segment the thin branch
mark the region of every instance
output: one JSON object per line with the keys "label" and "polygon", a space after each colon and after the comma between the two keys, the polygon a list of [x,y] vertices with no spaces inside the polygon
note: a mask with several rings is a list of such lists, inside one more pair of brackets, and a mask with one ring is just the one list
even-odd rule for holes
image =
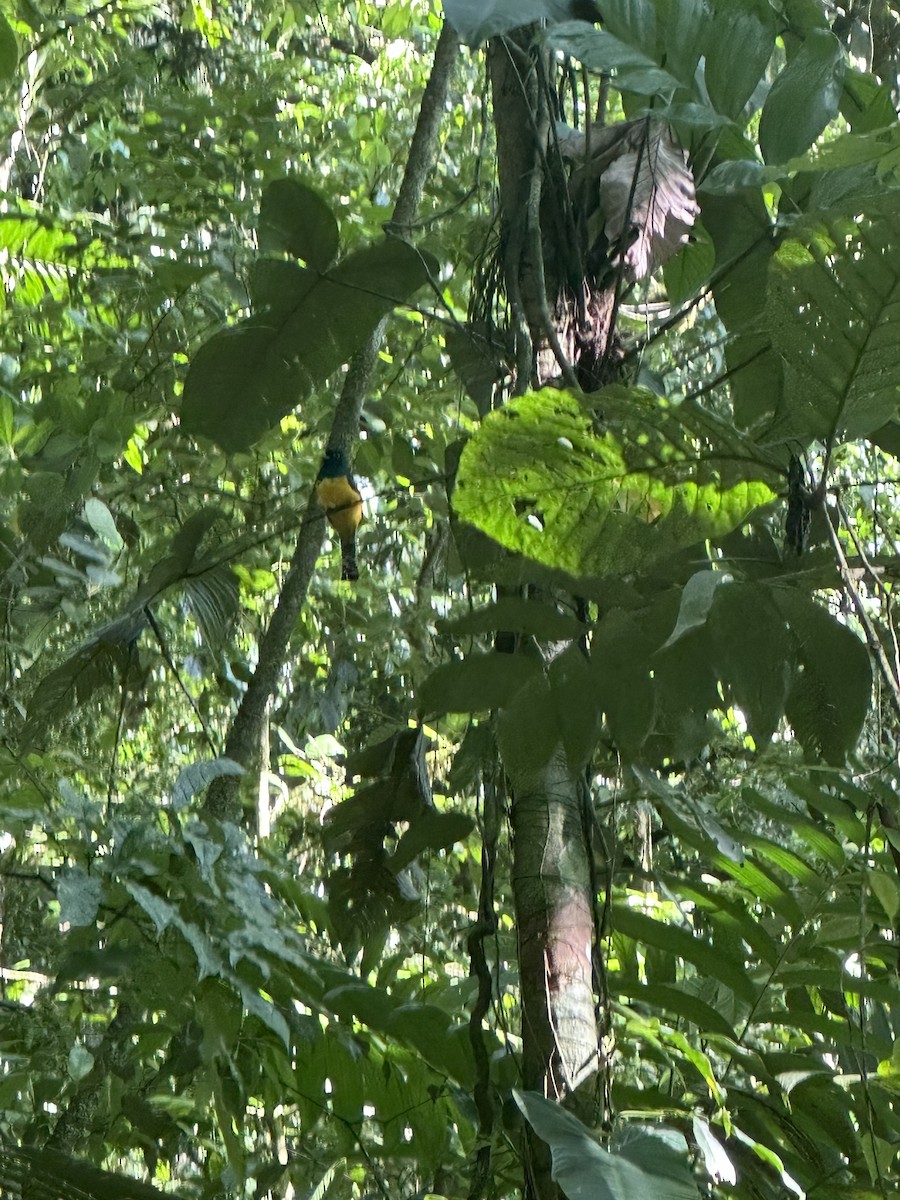
{"label": "thin branch", "polygon": [[835,556],[843,585],[850,599],[864,632],[869,649],[886,684],[896,712],[900,717],[900,682],[894,673],[880,638],[858,590],[836,528],[826,508],[826,527]]}
{"label": "thin branch", "polygon": [[[324,526],[312,488],[290,567],[270,623],[261,640],[256,670],[240,703],[226,743],[226,755],[249,771],[259,756],[263,724],[288,654],[290,639],[303,606],[321,548]],[[432,72],[425,89],[405,171],[392,217],[392,226],[399,230],[408,229],[415,219],[427,179],[436,161],[439,147],[438,139],[459,44],[453,28],[445,22],[436,49]],[[381,321],[350,364],[335,411],[328,444],[345,452],[350,459],[358,436],[361,411],[368,392],[387,320]],[[213,816],[234,820],[241,818],[237,777],[224,776],[212,781],[204,807]]]}

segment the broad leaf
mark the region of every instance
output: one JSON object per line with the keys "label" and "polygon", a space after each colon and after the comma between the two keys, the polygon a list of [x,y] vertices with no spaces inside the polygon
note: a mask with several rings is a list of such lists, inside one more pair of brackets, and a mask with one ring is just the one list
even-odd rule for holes
{"label": "broad leaf", "polygon": [[620,151],[605,168],[600,177],[600,206],[606,218],[605,233],[610,245],[620,245],[627,231],[630,242],[623,254],[629,273],[635,280],[645,277],[670,259],[686,241],[699,211],[694,192],[694,181],[684,155],[663,123],[648,121],[637,124],[624,138]]}
{"label": "broad leaf", "polygon": [[465,841],[473,830],[473,820],[466,813],[427,811],[415,816],[402,836],[395,852],[386,863],[388,869],[397,873],[414,861],[417,856],[427,851],[449,850],[455,843]]}
{"label": "broad leaf", "polygon": [[103,896],[103,885],[100,879],[90,875],[81,867],[69,867],[60,877],[57,886],[57,896],[60,906],[60,921],[75,927],[89,926],[94,922]]}
{"label": "broad leaf", "polygon": [[576,618],[534,598],[503,597],[494,604],[466,614],[452,621],[440,622],[439,627],[457,637],[476,635],[502,631],[531,636],[543,640],[568,640],[584,634],[585,626]]}
{"label": "broad leaf", "polygon": [[613,609],[603,615],[591,638],[591,672],[598,701],[605,715],[607,727],[617,750],[628,760],[636,755],[653,726],[656,707],[656,695],[650,665],[650,656],[656,647],[642,623],[640,614],[634,617],[619,609]]}
{"label": "broad leaf", "polygon": [[736,584],[716,591],[710,619],[715,667],[732,701],[745,715],[750,733],[758,749],[765,749],[783,716],[789,687],[792,647],[784,617],[773,602],[767,588],[752,584]]}
{"label": "broad leaf", "polygon": [[653,50],[652,43],[649,53],[645,48],[622,40],[607,29],[599,30],[580,22],[571,22],[550,30],[549,40],[552,47],[572,56],[591,69],[613,74],[616,87],[643,95],[664,95],[669,97],[679,88],[679,82],[672,74],[660,67],[652,56]]}
{"label": "broad leaf", "polygon": [[826,30],[811,30],[797,53],[775,80],[763,108],[759,132],[760,148],[767,163],[782,163],[806,150],[838,113],[846,64],[843,49],[835,36]]}
{"label": "broad leaf", "polygon": [[7,19],[4,15],[0,15],[0,80],[6,81],[12,78],[18,62],[18,46],[15,34]]}
{"label": "broad leaf", "polygon": [[222,757],[195,763],[181,770],[172,791],[172,804],[176,811],[186,806],[194,796],[215,779],[224,776],[239,776],[244,774],[243,768],[229,758]]}
{"label": "broad leaf", "polygon": [[841,764],[856,745],[871,699],[872,675],[868,653],[860,639],[821,605],[797,592],[784,590],[776,594],[776,603],[788,622],[800,666],[792,682],[786,705],[786,714],[799,741],[806,751],[836,765]]}
{"label": "broad leaf", "polygon": [[[737,118],[763,78],[774,47],[777,29],[775,12],[767,0],[716,0],[716,18],[721,24],[711,29],[705,52],[705,80],[710,98],[718,111],[732,118]],[[727,21],[728,35],[722,36],[722,29]]]}
{"label": "broad leaf", "polygon": [[[710,24],[711,16],[709,3],[705,0],[668,0],[667,4],[660,6],[660,15],[663,19],[663,28],[660,32],[660,39],[665,47],[665,66],[687,87],[692,88],[697,66],[711,31]],[[729,40],[717,34],[714,40]]]}
{"label": "broad leaf", "polygon": [[521,654],[494,653],[480,655],[470,654],[462,661],[442,665],[432,672],[419,688],[417,696],[419,711],[423,714],[454,712],[484,712],[509,704],[518,691],[540,674],[540,668],[536,660]]}
{"label": "broad leaf", "polygon": [[132,663],[132,648],[143,627],[143,617],[139,614],[110,624],[40,681],[28,703],[28,716],[21,734],[21,745],[26,748],[33,746],[41,735],[46,735],[52,727],[70,717],[104,690],[122,684]]}
{"label": "broad leaf", "polygon": [[474,49],[487,39],[508,33],[524,25],[544,19],[565,20],[571,15],[569,0],[444,0],[443,6],[446,17],[463,42]]}
{"label": "broad leaf", "polygon": [[186,433],[208,436],[229,452],[246,450],[352,356],[383,317],[426,282],[429,268],[425,258],[409,245],[397,239],[387,239],[351,254],[326,274],[283,261],[264,260],[258,264],[253,283],[257,309],[252,316],[212,337],[193,357],[185,384],[181,421]]}
{"label": "broad leaf", "polygon": [[258,237],[260,250],[288,254],[303,260],[316,271],[326,271],[332,264],[337,255],[339,247],[339,230],[330,207],[314,189],[296,179],[284,179],[275,181],[267,187],[261,199]]}
{"label": "broad leaf", "polygon": [[804,239],[785,242],[772,261],[766,317],[770,337],[785,369],[785,388],[776,416],[776,433],[805,442],[842,437],[853,438],[873,433],[895,416],[900,400],[900,241],[895,222],[820,225]]}
{"label": "broad leaf", "polygon": [[211,566],[200,574],[191,575],[184,580],[184,591],[185,599],[202,633],[205,643],[215,649],[222,649],[238,615],[239,603],[239,588],[237,578],[229,563],[220,563]]}
{"label": "broad leaf", "polygon": [[758,465],[730,456],[699,456],[681,426],[647,393],[610,388],[596,395],[597,419],[573,394],[549,389],[519,398],[488,417],[463,452],[453,502],[459,515],[505,546],[572,575],[623,574],[646,567],[698,541],[724,534],[740,523],[755,508],[775,497]]}
{"label": "broad leaf", "polygon": [[658,1128],[642,1131],[643,1137],[614,1154],[601,1148],[584,1125],[562,1107],[537,1093],[514,1090],[514,1098],[537,1134],[551,1147],[554,1177],[569,1200],[634,1200],[638,1197],[652,1197],[656,1200],[698,1200],[699,1194],[688,1164],[687,1147],[682,1136]]}
{"label": "broad leaf", "polygon": [[719,585],[731,583],[731,577],[724,573],[705,570],[692,575],[683,589],[675,629],[660,649],[665,649],[672,645],[688,632],[705,624],[708,617]]}

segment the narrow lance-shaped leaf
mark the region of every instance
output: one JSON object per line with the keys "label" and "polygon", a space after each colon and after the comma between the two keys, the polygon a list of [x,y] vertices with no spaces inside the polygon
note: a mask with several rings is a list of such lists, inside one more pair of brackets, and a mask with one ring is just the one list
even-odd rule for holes
{"label": "narrow lance-shaped leaf", "polygon": [[633,572],[698,541],[723,535],[740,523],[755,508],[775,498],[764,468],[731,452],[719,462],[712,454],[698,455],[696,444],[685,436],[683,426],[647,392],[611,387],[593,396],[597,417],[572,394],[550,389],[521,397],[488,417],[463,452],[453,502],[459,515],[506,547],[576,576]]}

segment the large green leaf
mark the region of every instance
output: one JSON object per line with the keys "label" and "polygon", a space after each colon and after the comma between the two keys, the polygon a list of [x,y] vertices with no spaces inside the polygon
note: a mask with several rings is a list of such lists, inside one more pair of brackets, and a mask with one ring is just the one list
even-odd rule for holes
{"label": "large green leaf", "polygon": [[648,637],[639,615],[635,618],[620,609],[613,609],[603,616],[591,638],[591,667],[597,698],[605,714],[607,727],[618,751],[627,759],[635,756],[653,726],[656,704],[656,698],[649,657],[656,647]]}
{"label": "large green leaf", "polygon": [[[667,4],[659,7],[663,27],[660,33],[660,40],[665,47],[665,60],[667,69],[685,86],[692,87],[697,66],[710,32],[710,7],[707,0],[668,0]],[[727,40],[717,35],[716,41]]]}
{"label": "large green leaf", "polygon": [[701,418],[686,407],[681,422],[647,392],[610,387],[592,398],[597,405],[595,414],[571,393],[550,389],[523,396],[488,417],[462,454],[453,504],[461,517],[510,549],[573,575],[625,574],[644,568],[694,543],[729,532],[755,508],[774,499],[762,468],[730,450],[697,455],[696,444],[686,437],[685,422]]}
{"label": "large green leaf", "polygon": [[565,20],[572,15],[573,4],[568,0],[444,0],[444,11],[448,20],[463,42],[474,48],[490,38],[506,34],[519,27],[541,20]]}
{"label": "large green leaf", "polygon": [[657,1127],[641,1130],[642,1137],[625,1139],[621,1152],[615,1154],[601,1148],[584,1125],[562,1107],[537,1093],[513,1091],[516,1102],[536,1132],[552,1148],[553,1176],[569,1200],[635,1200],[639,1197],[652,1197],[656,1200],[698,1200],[699,1193],[688,1164],[687,1147],[681,1135]]}
{"label": "large green leaf", "polygon": [[275,180],[265,189],[260,205],[258,240],[260,250],[280,253],[284,252],[303,260],[311,267],[319,271],[326,271],[336,258],[339,247],[339,230],[331,209],[318,192],[296,179]]}
{"label": "large green leaf", "polygon": [[805,442],[839,437],[856,438],[876,431],[895,415],[900,395],[900,241],[895,222],[882,222],[820,226],[802,240],[789,240],[780,247],[771,265],[766,318],[770,338],[785,368],[785,388],[776,416],[777,433]]}
{"label": "large green leaf", "polygon": [[582,22],[570,22],[551,31],[550,40],[552,46],[577,59],[593,70],[614,74],[614,81],[618,87],[641,95],[672,94],[678,89],[679,82],[672,74],[658,66],[656,60],[641,46],[624,41],[606,29],[598,30]]}
{"label": "large green leaf", "polygon": [[798,592],[784,590],[776,594],[776,603],[788,622],[800,666],[794,677],[786,703],[786,714],[801,745],[811,754],[820,755],[829,763],[841,765],[858,740],[871,698],[872,676],[868,653],[860,639],[821,605]]}
{"label": "large green leaf", "polygon": [[763,77],[774,47],[776,32],[776,15],[768,0],[717,0],[716,17],[719,22],[727,22],[728,36],[722,36],[721,25],[714,26],[707,41],[705,60],[705,80],[710,97],[717,110],[735,119],[750,99]]}
{"label": "large green leaf", "polygon": [[18,61],[18,46],[15,33],[4,15],[0,15],[0,80],[5,82],[13,77]]}
{"label": "large green leaf", "polygon": [[765,103],[760,121],[759,140],[763,156],[768,163],[782,163],[806,150],[838,113],[846,64],[842,47],[835,36],[828,31],[816,29],[809,33],[800,49],[775,80]]}
{"label": "large green leaf", "polygon": [[424,714],[455,712],[484,712],[507,705],[524,686],[541,674],[540,667],[536,660],[521,654],[492,653],[486,654],[469,654],[465,660],[444,664],[431,673],[419,688],[417,695],[419,711]]}
{"label": "large green leaf", "polygon": [[750,733],[759,749],[765,749],[783,715],[790,679],[791,646],[784,618],[772,600],[768,588],[747,582],[717,589],[710,618],[714,652],[714,665],[732,700],[744,712]]}
{"label": "large green leaf", "polygon": [[35,689],[28,704],[28,715],[21,734],[22,748],[30,748],[54,726],[75,714],[104,690],[123,684],[132,662],[132,648],[143,627],[142,614],[135,614],[109,624],[42,679]]}
{"label": "large green leaf", "polygon": [[228,451],[246,450],[352,356],[384,316],[426,282],[430,268],[425,258],[408,244],[392,237],[351,254],[326,274],[285,261],[263,260],[257,266],[253,281],[256,310],[250,317],[215,335],[194,354],[185,384],[181,421],[186,432],[210,437]]}

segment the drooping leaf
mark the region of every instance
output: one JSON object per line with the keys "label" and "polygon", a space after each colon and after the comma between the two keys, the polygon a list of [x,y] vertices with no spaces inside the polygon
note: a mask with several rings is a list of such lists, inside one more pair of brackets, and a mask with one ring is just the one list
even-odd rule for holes
{"label": "drooping leaf", "polygon": [[798,592],[782,590],[773,597],[789,625],[800,667],[794,676],[786,702],[786,714],[803,749],[839,766],[856,745],[871,699],[872,675],[869,655],[859,637],[835,618],[821,605]]}
{"label": "drooping leaf", "polygon": [[5,82],[13,77],[18,61],[18,46],[16,36],[5,15],[0,14],[0,80]]}
{"label": "drooping leaf", "polygon": [[492,37],[501,36],[525,25],[541,20],[564,21],[573,15],[571,0],[444,0],[444,10],[448,20],[463,42],[473,48]]}
{"label": "drooping leaf", "polygon": [[612,609],[604,615],[594,632],[591,641],[591,671],[598,700],[605,715],[608,728],[618,751],[627,759],[635,757],[652,728],[656,712],[656,698],[651,672],[650,657],[656,646],[641,623],[640,613],[636,618],[620,609]]}
{"label": "drooping leaf", "polygon": [[693,574],[683,588],[675,629],[660,649],[665,649],[675,643],[686,633],[705,624],[713,604],[718,586],[731,582],[731,577],[722,572],[702,571]]}
{"label": "drooping leaf", "polygon": [[658,37],[665,48],[665,60],[667,69],[675,75],[683,85],[692,89],[697,66],[712,31],[710,24],[711,16],[709,0],[670,0],[667,4],[658,8],[662,27]]}
{"label": "drooping leaf", "polygon": [[535,598],[503,597],[492,605],[466,614],[452,621],[440,625],[456,637],[461,637],[502,631],[531,636],[544,640],[567,640],[580,636],[584,631],[584,625],[574,616]]}
{"label": "drooping leaf", "polygon": [[551,46],[575,58],[591,69],[613,74],[616,87],[642,95],[664,95],[669,97],[679,88],[679,82],[673,75],[659,66],[654,56],[655,51],[653,41],[648,49],[639,42],[623,40],[624,31],[616,35],[608,28],[596,29],[582,22],[570,22],[551,29],[548,38]]}
{"label": "drooping leaf", "polygon": [[382,318],[426,282],[431,263],[404,241],[390,238],[354,252],[325,274],[276,259],[258,262],[253,282],[258,309],[248,318],[212,337],[193,357],[185,384],[181,421],[186,432],[209,437],[229,452],[244,451],[351,357]]}
{"label": "drooping leaf", "polygon": [[103,884],[99,878],[89,875],[82,867],[70,867],[60,876],[57,886],[57,898],[60,904],[60,922],[66,922],[74,927],[91,925],[95,920],[103,894]]}
{"label": "drooping leaf", "polygon": [[439,666],[421,685],[417,695],[419,711],[423,714],[488,711],[509,704],[517,692],[541,672],[536,660],[519,654],[490,653],[481,655],[469,654],[465,660]]}
{"label": "drooping leaf", "polygon": [[560,754],[561,732],[558,715],[553,704],[549,680],[542,672],[532,677],[503,707],[497,723],[497,745],[507,773],[514,779],[524,776],[532,776],[542,770],[554,756]]}
{"label": "drooping leaf", "polygon": [[151,599],[186,576],[194,564],[203,540],[222,515],[221,511],[211,506],[199,510],[188,517],[172,539],[167,554],[154,565],[140,596]]}
{"label": "drooping leaf", "polygon": [[693,1122],[694,1136],[704,1160],[708,1174],[713,1181],[735,1184],[737,1180],[736,1170],[734,1165],[722,1144],[713,1134],[707,1122],[695,1115]]}
{"label": "drooping leaf", "polygon": [[99,498],[92,496],[86,500],[84,508],[85,519],[90,525],[93,530],[102,540],[111,552],[118,553],[124,546],[123,540],[116,526],[115,521],[108,507]]}
{"label": "drooping leaf", "polygon": [[715,668],[733,702],[745,715],[750,733],[759,750],[766,748],[784,713],[789,684],[792,649],[784,618],[765,587],[749,583],[739,583],[732,587],[719,589],[712,604],[710,621]]}
{"label": "drooping leaf", "polygon": [[674,141],[666,125],[648,120],[637,125],[624,141],[620,153],[606,166],[600,177],[600,205],[606,217],[605,234],[611,246],[619,246],[624,235],[630,239],[624,255],[629,274],[635,279],[644,278],[670,259],[686,241],[699,211],[694,192],[694,180],[683,151]]}
{"label": "drooping leaf", "polygon": [[505,546],[572,575],[624,574],[645,567],[695,542],[726,533],[774,495],[756,464],[701,456],[650,394],[611,387],[593,397],[601,416],[597,423],[574,395],[550,389],[519,398],[488,417],[463,451],[453,502],[459,515]]}
{"label": "drooping leaf", "polygon": [[416,815],[402,836],[396,850],[387,863],[389,869],[398,873],[425,851],[450,849],[454,844],[465,840],[473,830],[473,820],[466,813],[427,811]]}
{"label": "drooping leaf", "polygon": [[614,1154],[600,1147],[585,1126],[561,1106],[536,1093],[513,1091],[516,1102],[537,1134],[550,1146],[553,1160],[553,1175],[569,1200],[632,1200],[636,1197],[652,1196],[657,1200],[698,1200],[699,1193],[691,1175],[684,1138],[658,1128],[644,1133],[653,1146],[635,1142]]}
{"label": "drooping leaf", "polygon": [[598,741],[601,712],[594,676],[582,644],[574,642],[553,658],[547,670],[551,701],[566,758],[573,773],[581,772],[589,762]]}
{"label": "drooping leaf", "polygon": [[184,596],[201,631],[206,644],[218,649],[223,647],[237,617],[239,609],[239,588],[237,578],[229,563],[220,563],[199,574],[190,576],[184,580]]}
{"label": "drooping leaf", "polygon": [[58,723],[71,716],[105,689],[120,685],[130,664],[130,648],[143,627],[143,619],[139,616],[111,624],[44,677],[35,689],[28,706],[28,715],[20,737],[23,747],[32,747],[41,735],[46,736]]}
{"label": "drooping leaf", "polygon": [[[635,940],[659,948],[693,963],[701,973],[719,981],[732,990],[736,996],[751,1003],[756,997],[755,985],[747,975],[740,954],[726,955],[711,943],[694,935],[687,929],[660,921],[620,905],[616,909],[613,925],[618,931]],[[736,864],[731,864],[735,870],[740,869]]]}
{"label": "drooping leaf", "polygon": [[186,806],[194,796],[215,779],[224,776],[239,776],[244,773],[243,768],[229,758],[221,757],[215,759],[194,763],[183,769],[180,773],[172,790],[172,804],[176,811]]}
{"label": "drooping leaf", "polygon": [[763,156],[768,163],[782,163],[806,150],[838,113],[846,64],[843,49],[835,36],[827,30],[816,29],[809,32],[799,50],[775,80],[764,105],[760,122],[759,141]]}

